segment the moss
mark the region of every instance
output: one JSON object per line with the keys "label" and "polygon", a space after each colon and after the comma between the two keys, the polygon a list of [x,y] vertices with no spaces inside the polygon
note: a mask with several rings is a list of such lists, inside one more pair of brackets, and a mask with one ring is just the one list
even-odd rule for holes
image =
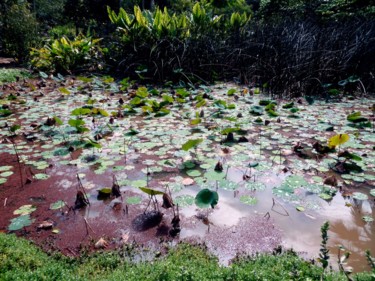
{"label": "moss", "polygon": [[[230,267],[223,267],[219,265],[217,259],[207,253],[204,247],[181,244],[162,257],[149,262],[131,263],[125,257],[128,251],[98,253],[91,256],[76,258],[70,258],[56,254],[52,255],[46,254],[26,240],[18,238],[13,235],[0,234],[0,280],[320,280],[323,269],[303,260],[292,252],[284,253],[280,255],[260,255],[256,257],[238,259]],[[330,272],[325,275],[325,280],[346,280],[345,276],[337,272]],[[370,273],[360,273],[355,276],[355,280],[372,280]]]}

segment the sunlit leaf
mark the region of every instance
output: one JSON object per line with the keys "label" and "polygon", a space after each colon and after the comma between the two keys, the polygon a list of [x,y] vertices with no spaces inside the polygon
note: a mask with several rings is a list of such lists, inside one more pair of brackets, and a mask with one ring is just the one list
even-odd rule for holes
{"label": "sunlit leaf", "polygon": [[198,146],[202,141],[203,143],[203,139],[191,139],[193,140],[189,140],[182,145],[182,150],[187,151]]}
{"label": "sunlit leaf", "polygon": [[164,193],[164,192],[153,189],[152,189],[145,187],[140,187],[140,190],[144,191],[143,192],[152,196],[159,195],[163,195]]}
{"label": "sunlit leaf", "polygon": [[333,148],[337,146],[339,146],[347,142],[350,138],[348,134],[338,134],[332,137],[328,140],[328,144],[329,148]]}

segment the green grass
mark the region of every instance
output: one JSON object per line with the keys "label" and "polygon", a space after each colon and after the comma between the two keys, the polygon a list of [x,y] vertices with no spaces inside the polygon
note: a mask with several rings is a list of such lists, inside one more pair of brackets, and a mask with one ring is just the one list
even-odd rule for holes
{"label": "green grass", "polygon": [[[169,254],[153,261],[135,264],[128,261],[125,257],[128,251],[98,253],[91,256],[74,259],[55,254],[49,255],[43,252],[29,242],[12,235],[0,234],[0,280],[320,280],[323,269],[301,259],[293,253],[286,253],[279,255],[261,255],[254,259],[246,258],[240,259],[228,267],[219,266],[216,258],[207,254],[203,247],[193,246],[186,244],[182,244],[171,250]],[[335,272],[328,272],[323,280],[347,280],[342,274]],[[363,273],[354,276],[354,280],[373,280],[369,273]]]}
{"label": "green grass", "polygon": [[16,81],[16,77],[23,78],[27,78],[31,76],[30,73],[25,70],[20,69],[8,68],[0,68],[0,85],[4,83],[14,82]]}

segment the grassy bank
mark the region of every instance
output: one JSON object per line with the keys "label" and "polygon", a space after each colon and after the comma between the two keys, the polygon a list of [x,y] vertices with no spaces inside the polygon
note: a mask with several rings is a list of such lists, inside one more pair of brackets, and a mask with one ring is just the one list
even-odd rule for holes
{"label": "grassy bank", "polygon": [[[286,253],[279,255],[262,255],[254,259],[240,259],[229,267],[222,267],[218,265],[217,259],[207,254],[203,248],[182,244],[170,251],[168,255],[162,257],[152,262],[134,264],[126,261],[122,257],[125,252],[113,252],[101,253],[88,257],[73,259],[57,255],[49,255],[43,252],[26,240],[17,238],[13,235],[0,234],[0,280],[320,280],[322,269],[303,260],[291,253]],[[336,272],[328,272],[323,280],[346,280],[345,276]],[[355,280],[372,280],[370,274],[363,273],[353,276]]]}

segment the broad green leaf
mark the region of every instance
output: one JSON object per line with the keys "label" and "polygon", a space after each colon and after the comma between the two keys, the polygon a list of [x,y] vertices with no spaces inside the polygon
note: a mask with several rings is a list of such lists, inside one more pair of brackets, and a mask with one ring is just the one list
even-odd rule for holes
{"label": "broad green leaf", "polygon": [[14,125],[10,127],[10,131],[13,132],[15,132],[21,128],[21,126],[19,125]]}
{"label": "broad green leaf", "polygon": [[18,209],[13,212],[14,215],[27,215],[33,212],[37,209],[35,206],[31,205],[24,205],[22,206]]}
{"label": "broad green leaf", "polygon": [[72,111],[71,114],[72,116],[76,116],[87,115],[91,114],[91,109],[87,108],[84,108],[80,107],[82,108],[77,108]]}
{"label": "broad green leaf", "polygon": [[250,205],[256,205],[258,201],[258,199],[252,196],[248,195],[243,195],[240,197],[240,201],[245,204]]}
{"label": "broad green leaf", "polygon": [[366,118],[361,116],[361,112],[355,112],[353,113],[352,113],[347,116],[347,120],[351,122],[356,123],[366,122],[369,120]]}
{"label": "broad green leaf", "polygon": [[63,200],[59,200],[55,202],[50,204],[50,208],[51,210],[55,210],[63,208],[66,204]]}
{"label": "broad green leaf", "polygon": [[230,96],[234,95],[236,93],[236,89],[230,89],[227,91],[227,95]]}
{"label": "broad green leaf", "polygon": [[63,87],[62,87],[60,89],[59,87],[59,91],[63,94],[68,95],[70,95],[70,91],[67,89]]}
{"label": "broad green leaf", "polygon": [[182,150],[187,151],[191,149],[191,148],[195,148],[197,146],[202,142],[203,142],[203,139],[191,139],[193,140],[189,140],[182,145]]}
{"label": "broad green leaf", "polygon": [[180,195],[173,199],[173,202],[180,207],[184,207],[189,206],[194,204],[195,200],[193,196],[189,195]]}
{"label": "broad green leaf", "polygon": [[59,118],[56,116],[53,117],[57,125],[63,125],[63,121]]}
{"label": "broad green leaf", "polygon": [[143,192],[152,196],[159,195],[163,195],[164,193],[164,192],[153,189],[152,189],[145,187],[140,187],[140,190],[144,191]]}
{"label": "broad green leaf", "polygon": [[359,200],[367,200],[368,198],[369,197],[365,194],[360,192],[354,192],[353,194],[353,198]]}
{"label": "broad green leaf", "polygon": [[132,197],[127,197],[125,202],[127,203],[125,204],[133,205],[140,204],[142,202],[142,198],[138,196],[130,196]]}
{"label": "broad green leaf", "polygon": [[204,189],[200,191],[199,192],[195,198],[195,204],[200,208],[206,208],[210,207],[214,208],[217,204],[219,199],[218,193],[216,191],[212,191],[208,189]]}
{"label": "broad green leaf", "polygon": [[31,220],[30,215],[26,214],[28,215],[24,215],[11,219],[11,223],[8,227],[8,230],[11,231],[16,231],[21,229],[32,224],[34,220]]}

